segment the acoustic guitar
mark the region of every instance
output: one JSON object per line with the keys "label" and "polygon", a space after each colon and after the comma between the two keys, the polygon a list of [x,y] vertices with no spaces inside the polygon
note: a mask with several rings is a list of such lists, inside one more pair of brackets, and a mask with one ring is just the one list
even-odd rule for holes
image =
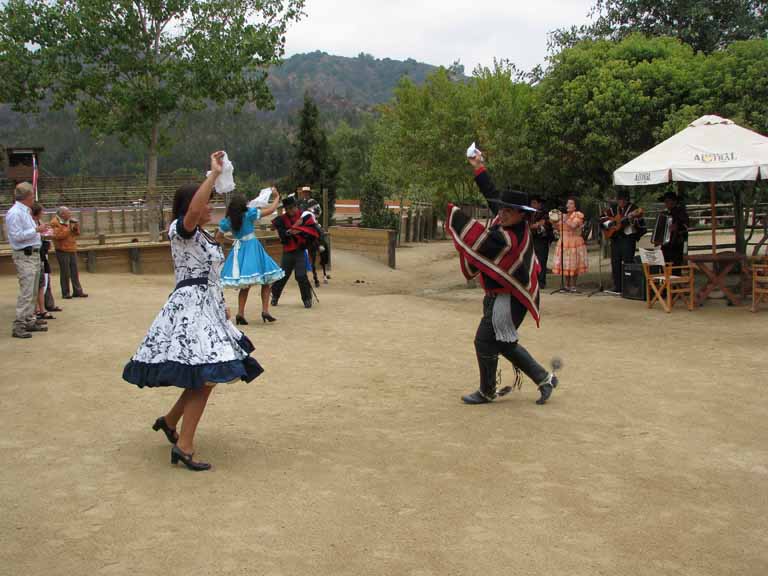
{"label": "acoustic guitar", "polygon": [[[618,213],[616,216],[606,218],[602,221],[604,238],[607,240],[611,238],[624,228],[624,221],[628,222],[643,216],[644,211],[641,207],[624,216]],[[608,227],[605,227],[605,222],[609,223]]]}

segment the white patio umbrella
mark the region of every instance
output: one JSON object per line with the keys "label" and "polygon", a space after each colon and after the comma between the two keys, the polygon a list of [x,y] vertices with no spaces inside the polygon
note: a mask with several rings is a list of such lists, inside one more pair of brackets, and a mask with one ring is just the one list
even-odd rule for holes
{"label": "white patio umbrella", "polygon": [[755,181],[760,178],[768,180],[768,138],[750,130],[740,127],[730,120],[712,115],[701,117],[686,128],[618,169],[614,173],[614,184],[625,186],[645,186],[678,181],[708,183],[712,208],[712,251],[716,251],[716,226],[715,211],[717,182],[746,181]]}

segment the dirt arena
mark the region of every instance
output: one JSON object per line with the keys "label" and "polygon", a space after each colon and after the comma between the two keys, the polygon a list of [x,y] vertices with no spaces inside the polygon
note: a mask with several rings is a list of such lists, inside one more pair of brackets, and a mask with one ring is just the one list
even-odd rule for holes
{"label": "dirt arena", "polygon": [[[647,310],[643,303],[605,297],[544,295],[542,328],[527,320],[521,339],[539,360],[561,355],[566,365],[551,403],[539,408],[532,383],[491,406],[467,407],[458,398],[478,386],[472,339],[480,313],[482,293],[464,286],[451,245],[440,243],[399,250],[397,270],[338,251],[332,284],[319,290],[321,304],[309,312],[301,307],[293,280],[275,312],[279,323],[246,327],[267,372],[254,383],[218,387],[197,433],[198,456],[214,463],[214,471],[195,474],[169,464],[169,445],[149,427],[175,399],[175,390],[140,390],[122,381],[120,373],[173,286],[171,277],[82,274],[90,299],[57,302],[65,308],[48,332],[26,341],[9,338],[16,290],[14,278],[0,277],[0,423],[0,572],[3,576],[128,575],[585,575],[764,576],[768,571],[768,397],[765,393],[768,309],[757,315],[716,302],[694,312]],[[258,318],[256,293],[248,312]],[[504,382],[512,382],[512,370],[504,367]]]}

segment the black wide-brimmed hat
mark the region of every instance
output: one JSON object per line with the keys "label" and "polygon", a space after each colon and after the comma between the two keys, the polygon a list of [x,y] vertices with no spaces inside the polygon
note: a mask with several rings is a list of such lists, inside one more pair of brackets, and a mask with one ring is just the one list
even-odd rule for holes
{"label": "black wide-brimmed hat", "polygon": [[284,208],[288,208],[296,205],[297,203],[296,197],[292,194],[283,198],[282,203]]}
{"label": "black wide-brimmed hat", "polygon": [[504,207],[512,208],[525,211],[536,212],[536,210],[529,205],[529,199],[526,193],[519,191],[508,189],[503,192],[496,198],[489,199],[488,202],[493,203],[499,206]]}
{"label": "black wide-brimmed hat", "polygon": [[667,200],[672,200],[676,202],[680,202],[680,198],[675,192],[669,191],[657,198],[658,202],[664,202]]}

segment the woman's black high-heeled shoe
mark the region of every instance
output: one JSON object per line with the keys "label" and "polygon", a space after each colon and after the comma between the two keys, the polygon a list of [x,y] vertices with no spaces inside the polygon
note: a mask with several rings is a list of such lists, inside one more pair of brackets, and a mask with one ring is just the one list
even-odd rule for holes
{"label": "woman's black high-heeled shoe", "polygon": [[193,454],[187,454],[176,446],[173,446],[171,450],[171,463],[175,465],[180,461],[190,470],[195,471],[205,471],[211,469],[211,464],[192,460]]}
{"label": "woman's black high-heeled shoe", "polygon": [[261,316],[264,323],[268,322],[272,323],[277,321],[277,319],[272,316],[270,315],[272,314],[262,312]]}
{"label": "woman's black high-heeled shoe", "polygon": [[152,427],[154,431],[163,430],[167,438],[170,443],[175,445],[179,438],[176,430],[169,427],[164,417],[160,416],[155,422]]}
{"label": "woman's black high-heeled shoe", "polygon": [[249,324],[245,317],[240,315],[236,315],[236,324],[239,325],[247,325]]}

